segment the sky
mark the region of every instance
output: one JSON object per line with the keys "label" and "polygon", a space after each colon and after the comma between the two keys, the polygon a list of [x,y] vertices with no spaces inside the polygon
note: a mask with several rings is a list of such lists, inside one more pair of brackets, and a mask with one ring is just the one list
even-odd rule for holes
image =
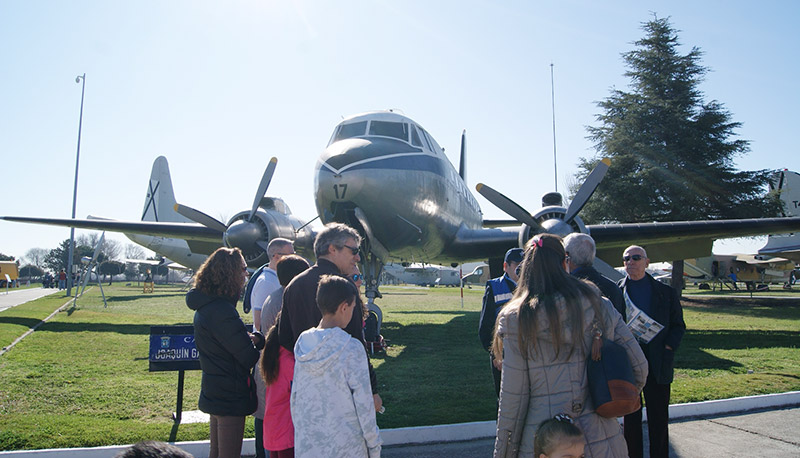
{"label": "sky", "polygon": [[[751,142],[751,153],[735,158],[740,170],[800,168],[793,162],[800,96],[797,90],[800,3],[789,1],[563,1],[555,2],[455,0],[203,1],[0,0],[0,150],[2,177],[0,215],[66,218],[71,215],[82,86],[74,77],[86,73],[76,215],[139,220],[152,164],[160,154],[168,159],[177,201],[225,221],[250,206],[270,156],[279,160],[268,195],[283,197],[299,218],[314,219],[313,168],[341,117],[372,110],[397,109],[426,128],[457,165],[462,129],[467,131],[467,186],[486,183],[535,213],[543,194],[556,189],[566,194],[580,158],[596,156],[585,127],[597,124],[598,104],[614,89],[629,89],[621,54],[635,49],[633,43],[644,36],[641,25],[655,16],[669,18],[678,35],[683,55],[696,46],[704,52],[701,63],[710,69],[700,87],[706,101],[720,101],[741,126],[737,137]],[[0,253],[22,257],[32,247],[52,249],[69,236],[69,229],[0,221]],[[760,238],[715,243],[715,253],[754,252],[766,242]],[[486,219],[508,217],[475,192]],[[106,236],[132,244],[119,234]],[[554,114],[556,158],[554,167]]]}

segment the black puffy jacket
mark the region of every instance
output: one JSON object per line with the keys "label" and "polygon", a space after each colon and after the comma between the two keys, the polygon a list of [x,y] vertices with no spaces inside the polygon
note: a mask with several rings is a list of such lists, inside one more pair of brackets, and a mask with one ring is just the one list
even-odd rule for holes
{"label": "black puffy jacket", "polygon": [[211,414],[225,416],[244,416],[252,414],[256,410],[257,404],[254,382],[250,372],[258,359],[259,353],[248,335],[248,331],[235,308],[236,300],[231,298],[215,297],[209,296],[193,288],[186,295],[187,306],[194,311],[194,334],[202,371],[201,389],[198,406],[201,411]]}

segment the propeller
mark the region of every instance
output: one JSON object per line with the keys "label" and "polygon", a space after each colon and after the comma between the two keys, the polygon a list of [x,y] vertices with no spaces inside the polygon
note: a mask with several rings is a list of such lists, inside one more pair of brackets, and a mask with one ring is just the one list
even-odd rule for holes
{"label": "propeller", "polygon": [[483,196],[492,203],[510,216],[524,224],[541,231],[543,230],[539,224],[532,216],[529,212],[509,198],[501,193],[482,183],[476,184],[476,190]]}
{"label": "propeller", "polygon": [[[480,183],[476,186],[477,191],[493,204],[518,221],[524,224],[537,233],[551,233],[563,236],[576,230],[583,231],[582,224],[579,218],[577,225],[572,223],[593,194],[607,172],[611,162],[609,158],[603,158],[587,177],[566,210],[541,211],[534,216],[522,207],[506,196],[484,184]],[[543,207],[561,207],[561,195],[557,193],[547,193],[543,199]],[[596,267],[602,272],[610,272],[614,269],[603,261],[597,260]],[[524,243],[522,231],[520,237],[520,244]],[[563,217],[554,215],[559,213],[563,214]],[[542,219],[541,224],[536,218]],[[525,232],[525,238],[529,233]]]}
{"label": "propeller", "polygon": [[257,210],[261,200],[265,195],[274,173],[277,162],[277,157],[272,157],[263,175],[256,194],[252,207],[247,219],[248,221],[252,221],[254,215]]}
{"label": "propeller", "polygon": [[564,217],[564,221],[570,223],[585,205],[593,194],[608,170],[611,162],[609,158],[603,158],[588,176],[572,200]]}
{"label": "propeller", "polygon": [[227,226],[218,220],[196,209],[176,203],[174,206],[176,212],[189,219],[205,226],[223,233],[227,230]]}

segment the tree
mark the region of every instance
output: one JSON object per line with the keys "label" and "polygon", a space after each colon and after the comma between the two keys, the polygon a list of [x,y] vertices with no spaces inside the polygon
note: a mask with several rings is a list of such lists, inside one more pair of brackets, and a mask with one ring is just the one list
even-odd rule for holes
{"label": "tree", "polygon": [[22,267],[19,272],[20,277],[26,277],[30,279],[34,277],[40,277],[44,275],[44,271],[37,266],[32,264],[29,264]]}
{"label": "tree", "polygon": [[679,54],[677,32],[667,20],[656,18],[642,25],[646,37],[634,43],[637,48],[622,55],[629,70],[624,74],[631,79],[630,93],[614,89],[608,98],[597,104],[604,112],[595,116],[600,126],[587,128],[598,156],[591,159],[581,158],[577,175],[580,184],[603,156],[612,159],[607,175],[580,214],[589,223],[617,222],[637,222],[766,217],[780,215],[781,205],[778,196],[767,192],[769,170],[735,171],[733,159],[749,151],[749,141],[734,138],[741,123],[731,121],[732,115],[717,100],[705,103],[699,85],[708,70],[700,65],[701,51],[695,47],[685,55]]}
{"label": "tree", "polygon": [[125,264],[117,261],[106,261],[99,264],[98,268],[98,272],[101,274],[110,276],[109,281],[109,286],[112,282],[113,276],[121,274],[125,271]]}
{"label": "tree", "polygon": [[[65,239],[57,248],[53,249],[45,256],[44,265],[53,272],[58,272],[63,269],[68,272],[71,272],[67,267],[68,259],[68,255],[70,243],[70,239]],[[76,243],[76,244],[73,256],[73,264],[79,265],[81,262],[81,258],[85,256],[91,257],[93,254],[94,248],[86,245],[80,245]]]}
{"label": "tree", "polygon": [[37,267],[41,268],[44,264],[44,260],[49,252],[49,250],[42,248],[31,248],[26,252],[25,257],[29,262]]}
{"label": "tree", "polygon": [[125,245],[124,249],[125,259],[145,259],[146,254],[144,249],[138,245],[128,243]]}
{"label": "tree", "polygon": [[0,253],[0,261],[11,261],[15,260],[14,256],[11,256]]}

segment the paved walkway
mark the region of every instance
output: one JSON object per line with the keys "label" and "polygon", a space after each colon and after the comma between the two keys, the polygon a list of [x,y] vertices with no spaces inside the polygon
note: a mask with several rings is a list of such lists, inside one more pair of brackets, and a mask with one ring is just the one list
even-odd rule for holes
{"label": "paved walkway", "polygon": [[24,303],[58,292],[65,294],[65,292],[56,288],[38,288],[16,289],[9,289],[7,295],[5,289],[0,290],[0,312]]}
{"label": "paved walkway", "polygon": [[[800,407],[736,414],[711,418],[670,422],[670,456],[683,458],[706,457],[746,457],[761,456],[774,458],[800,456],[800,436],[798,426],[800,422]],[[387,458],[433,458],[452,457],[475,458],[492,456],[494,438],[449,443],[414,445],[403,445],[384,447],[381,456]],[[649,456],[647,449],[647,434],[645,430],[645,457]]]}

